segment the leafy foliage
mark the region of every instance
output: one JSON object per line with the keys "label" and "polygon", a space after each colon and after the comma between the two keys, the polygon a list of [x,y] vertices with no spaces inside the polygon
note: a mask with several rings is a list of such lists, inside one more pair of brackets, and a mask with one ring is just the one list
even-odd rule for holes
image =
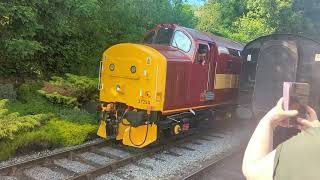
{"label": "leafy foliage", "polygon": [[16,92],[13,85],[11,84],[0,84],[0,99],[4,99],[15,100],[17,96]]}
{"label": "leafy foliage", "polygon": [[12,1],[1,1],[0,6],[0,75],[33,76],[48,77],[48,75],[56,74],[60,75],[68,72],[75,74],[97,76],[97,68],[100,57],[103,51],[111,45],[121,42],[139,42],[145,32],[156,24],[163,23],[178,23],[192,28],[196,23],[196,18],[194,17],[191,5],[184,4],[182,0],[166,0],[162,1],[154,0],[123,0],[119,1],[109,0],[76,0],[54,1],[33,0],[23,1],[14,0]]}
{"label": "leafy foliage", "polygon": [[78,108],[72,108],[53,104],[37,92],[42,86],[41,82],[32,81],[21,85],[17,91],[18,96],[17,101],[0,100],[0,161],[8,158],[16,153],[30,152],[31,149],[37,151],[45,149],[80,144],[82,143],[92,136],[96,132],[98,124],[96,122],[97,114],[91,114]]}
{"label": "leafy foliage", "polygon": [[77,99],[76,98],[60,95],[60,94],[56,92],[52,93],[46,93],[46,92],[42,90],[38,90],[38,92],[44,96],[51,102],[55,104],[58,104],[63,106],[72,107],[77,107],[78,105]]}
{"label": "leafy foliage", "polygon": [[319,14],[320,4],[317,0],[306,1],[302,0],[209,0],[204,6],[199,9],[197,13],[199,16],[199,22],[197,26],[198,29],[217,34],[233,39],[245,42],[252,40],[260,36],[276,32],[295,33],[304,34],[318,38],[319,30],[320,20],[316,18],[316,14]]}
{"label": "leafy foliage", "polygon": [[30,130],[41,125],[41,123],[42,123],[50,118],[50,115],[41,114],[33,115],[19,116],[19,113],[8,113],[8,110],[3,107],[6,105],[7,100],[3,99],[5,100],[0,100],[0,139],[8,138],[12,139],[15,134],[19,132],[24,131]]}
{"label": "leafy foliage", "polygon": [[19,112],[21,116],[33,114],[47,114],[51,113],[55,117],[63,119],[67,121],[76,122],[81,124],[84,123],[90,123],[95,124],[97,116],[96,114],[91,114],[85,111],[79,109],[56,105],[50,102],[44,97],[40,93],[36,92],[42,87],[42,83],[38,82],[31,82],[23,84],[19,87],[17,92],[19,101],[12,103],[8,103],[7,108],[11,113],[15,112]]}
{"label": "leafy foliage", "polygon": [[36,150],[38,151],[42,149],[53,148],[65,146],[75,145],[83,143],[89,136],[97,130],[97,125],[87,124],[79,124],[66,121],[59,119],[52,119],[47,124],[36,130],[29,132],[23,132],[18,135],[13,139],[4,140],[0,141],[0,160],[4,160],[15,154],[18,151],[30,151],[32,148],[32,146],[36,146]]}
{"label": "leafy foliage", "polygon": [[53,76],[51,81],[44,83],[44,87],[40,90],[37,91],[47,98],[50,102],[67,106],[72,107],[76,107],[80,105],[85,102],[92,100],[98,100],[98,92],[97,88],[98,80],[97,78],[89,78],[85,76],[79,76],[71,74],[68,74],[64,77]]}

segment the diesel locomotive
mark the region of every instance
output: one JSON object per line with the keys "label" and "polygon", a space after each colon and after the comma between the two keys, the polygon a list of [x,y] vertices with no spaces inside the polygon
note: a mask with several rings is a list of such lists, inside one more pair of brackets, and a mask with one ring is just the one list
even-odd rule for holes
{"label": "diesel locomotive", "polygon": [[164,133],[177,135],[195,127],[204,120],[211,120],[217,109],[223,109],[228,106],[236,104],[241,68],[241,52],[244,46],[243,44],[221,37],[173,24],[161,24],[148,32],[141,44],[123,43],[112,46],[104,52],[100,63],[99,84],[101,107],[100,126],[97,133],[100,137],[121,140],[123,144],[134,147],[141,148],[153,143]]}

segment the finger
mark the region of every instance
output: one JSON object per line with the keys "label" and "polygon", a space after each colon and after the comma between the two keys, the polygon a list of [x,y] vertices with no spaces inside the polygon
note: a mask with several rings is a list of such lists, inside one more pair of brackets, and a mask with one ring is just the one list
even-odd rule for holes
{"label": "finger", "polygon": [[285,98],[281,97],[278,101],[276,106],[282,109],[283,109],[283,99]]}
{"label": "finger", "polygon": [[306,106],[306,110],[310,116],[311,119],[318,119],[317,116],[317,115],[314,109],[309,106]]}
{"label": "finger", "polygon": [[300,125],[308,127],[312,127],[312,123],[308,120],[300,118],[298,118],[297,121]]}
{"label": "finger", "polygon": [[289,125],[288,121],[281,121],[279,124],[279,126],[284,127],[289,127]]}
{"label": "finger", "polygon": [[283,111],[283,113],[282,114],[288,117],[292,117],[297,116],[299,112],[296,110],[289,110],[287,111]]}
{"label": "finger", "polygon": [[311,120],[312,119],[309,113],[304,114],[306,115],[306,119],[309,120]]}
{"label": "finger", "polygon": [[304,127],[306,126],[299,125],[298,124],[297,128],[302,131],[308,128]]}

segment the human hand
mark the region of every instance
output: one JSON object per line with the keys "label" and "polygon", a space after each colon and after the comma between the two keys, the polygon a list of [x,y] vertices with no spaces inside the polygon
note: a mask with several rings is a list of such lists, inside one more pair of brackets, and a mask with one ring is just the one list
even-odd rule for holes
{"label": "human hand", "polygon": [[314,109],[313,110],[310,106],[306,106],[305,108],[306,112],[306,119],[300,118],[297,119],[298,123],[299,123],[298,128],[298,129],[303,130],[307,129],[311,127],[320,127],[320,123],[318,119],[317,115]]}
{"label": "human hand", "polygon": [[276,106],[271,109],[266,115],[267,118],[266,118],[272,127],[274,128],[278,126],[281,126],[286,127],[290,124],[288,122],[289,118],[294,117],[298,115],[298,111],[296,110],[284,110],[283,107],[283,98],[280,98]]}

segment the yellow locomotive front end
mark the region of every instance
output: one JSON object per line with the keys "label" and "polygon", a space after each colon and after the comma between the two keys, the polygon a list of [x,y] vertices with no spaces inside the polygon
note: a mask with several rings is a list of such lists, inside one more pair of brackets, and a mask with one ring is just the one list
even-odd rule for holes
{"label": "yellow locomotive front end", "polygon": [[165,87],[166,67],[167,63],[165,57],[155,49],[144,45],[125,43],[113,46],[104,52],[100,67],[99,90],[100,88],[100,101],[102,102],[101,123],[97,134],[101,137],[105,138],[109,137],[118,140],[122,140],[123,144],[136,147],[143,147],[153,142],[157,139],[157,126],[155,123],[160,115],[157,113],[163,111]]}

